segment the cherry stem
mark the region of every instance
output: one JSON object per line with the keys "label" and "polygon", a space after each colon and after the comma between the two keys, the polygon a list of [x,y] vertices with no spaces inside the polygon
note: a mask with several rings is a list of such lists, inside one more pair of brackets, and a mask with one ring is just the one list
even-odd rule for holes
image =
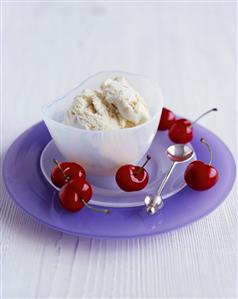
{"label": "cherry stem", "polygon": [[53,159],[53,163],[56,165],[63,175],[66,181],[68,182],[70,178],[68,175],[67,177],[65,173],[64,172],[64,171],[57,160],[55,159]]}
{"label": "cherry stem", "polygon": [[110,212],[110,210],[106,209],[99,209],[95,208],[88,204],[85,200],[81,198],[82,201],[86,207],[92,210],[97,212],[101,212],[107,214],[111,213]]}
{"label": "cherry stem", "polygon": [[213,111],[218,111],[218,109],[217,108],[213,108],[209,110],[201,115],[191,123],[191,126],[203,117]]}
{"label": "cherry stem", "polygon": [[149,155],[147,155],[146,160],[142,166],[140,167],[143,168],[144,168],[151,158]]}
{"label": "cherry stem", "polygon": [[142,166],[140,166],[140,168],[135,171],[134,172],[135,176],[136,175],[140,174],[143,169],[147,164],[151,158],[149,155],[147,155],[146,160]]}
{"label": "cherry stem", "polygon": [[201,137],[200,142],[206,145],[209,151],[210,155],[210,160],[208,164],[211,165],[212,163],[213,158],[212,151],[210,146],[203,137],[202,139]]}

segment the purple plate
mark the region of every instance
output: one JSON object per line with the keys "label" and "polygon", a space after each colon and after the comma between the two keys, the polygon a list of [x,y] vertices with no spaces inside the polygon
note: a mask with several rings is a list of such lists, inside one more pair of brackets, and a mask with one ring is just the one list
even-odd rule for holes
{"label": "purple plate", "polygon": [[143,207],[129,208],[111,208],[111,212],[108,216],[102,213],[97,213],[85,208],[78,213],[73,214],[66,211],[58,204],[57,193],[46,181],[42,174],[40,167],[40,157],[42,151],[51,138],[46,127],[42,121],[23,133],[10,147],[5,157],[3,168],[3,173],[4,179],[8,192],[17,204],[24,210],[39,221],[57,230],[74,235],[99,238],[125,238],[152,235],[172,230],[197,220],[211,212],[226,198],[232,187],[235,179],[236,171],[235,162],[231,153],[225,144],[216,136],[206,129],[198,125],[194,125],[195,135],[192,144],[196,152],[198,159],[208,161],[208,153],[206,147],[200,144],[199,140],[202,137],[206,138],[213,150],[214,166],[219,170],[220,178],[215,187],[207,191],[201,192],[193,191],[187,187],[166,201],[164,208],[157,214],[153,216],[148,216]]}

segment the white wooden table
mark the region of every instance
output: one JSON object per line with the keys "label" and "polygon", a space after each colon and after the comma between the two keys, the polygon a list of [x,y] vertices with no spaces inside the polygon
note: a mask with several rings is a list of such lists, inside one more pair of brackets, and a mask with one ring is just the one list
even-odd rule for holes
{"label": "white wooden table", "polygon": [[[176,112],[193,119],[208,108],[219,107],[219,112],[203,119],[201,123],[210,128],[226,142],[235,155],[236,148],[236,35],[236,3],[198,3],[194,2],[180,3],[116,3],[108,2],[94,3],[32,2],[2,2],[2,119],[2,158],[12,141],[24,130],[41,119],[40,109],[41,105],[64,94],[87,76],[98,71],[108,69],[120,69],[148,75],[158,81],[163,90],[166,105]],[[223,204],[211,214],[198,222],[178,230],[158,236],[125,240],[98,240],[73,237],[53,230],[36,222],[15,206],[1,183],[1,298],[174,298],[233,298],[237,296],[237,196],[234,189]]]}

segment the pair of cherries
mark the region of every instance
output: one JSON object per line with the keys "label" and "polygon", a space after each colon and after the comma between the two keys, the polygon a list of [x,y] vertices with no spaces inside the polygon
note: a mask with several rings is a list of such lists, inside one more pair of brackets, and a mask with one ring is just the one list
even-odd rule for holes
{"label": "pair of cherries", "polygon": [[51,179],[54,185],[60,188],[59,195],[59,200],[62,206],[67,210],[71,212],[76,212],[80,210],[85,206],[95,211],[100,212],[109,213],[109,210],[105,209],[97,209],[88,204],[93,194],[92,187],[86,179],[86,173],[83,167],[77,163],[71,162],[59,162],[54,159],[53,162],[57,165],[53,169],[51,173]]}
{"label": "pair of cherries", "polygon": [[180,119],[176,119],[176,117],[174,113],[168,109],[164,107],[162,111],[160,122],[158,128],[158,130],[162,130],[162,131],[166,130],[170,131],[168,133],[170,139],[175,143],[185,144],[191,141],[193,137],[193,126],[196,122],[209,113],[213,111],[217,111],[219,109],[215,108],[211,109],[204,113],[200,116],[194,121],[192,122],[187,119],[184,118]]}

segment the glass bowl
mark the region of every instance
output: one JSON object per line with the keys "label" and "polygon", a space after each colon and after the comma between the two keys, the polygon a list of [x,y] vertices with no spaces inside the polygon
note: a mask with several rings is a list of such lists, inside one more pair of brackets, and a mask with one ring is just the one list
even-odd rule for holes
{"label": "glass bowl", "polygon": [[[99,176],[109,176],[115,173],[116,169],[124,164],[131,163],[137,163],[147,151],[151,144],[156,134],[163,105],[163,98],[159,86],[143,75],[134,74],[120,71],[105,71],[92,75],[75,88],[62,97],[42,107],[43,119],[57,147],[66,160],[76,162],[82,165],[88,174]],[[98,131],[81,129],[66,125],[63,122],[65,112],[71,105],[74,97],[79,94],[84,89],[88,88],[93,90],[97,89],[104,80],[116,76],[124,76],[133,87],[141,94],[148,106],[151,115],[151,119],[145,123],[135,127],[122,129],[104,130]]]}

